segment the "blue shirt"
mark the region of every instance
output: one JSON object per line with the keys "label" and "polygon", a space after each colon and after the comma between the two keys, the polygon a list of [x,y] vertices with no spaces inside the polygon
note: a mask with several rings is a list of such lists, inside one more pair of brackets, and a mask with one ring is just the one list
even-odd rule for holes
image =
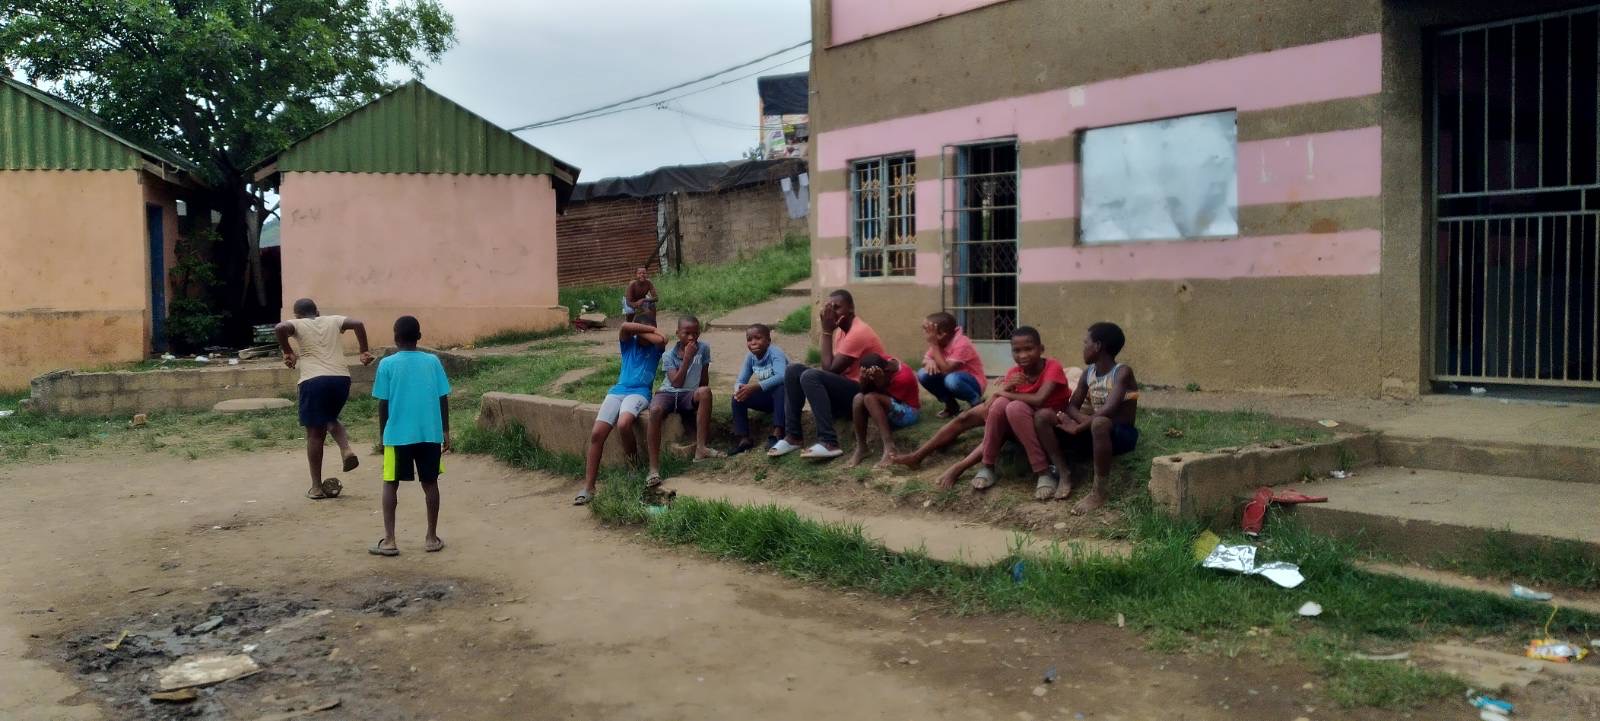
{"label": "blue shirt", "polygon": [[699,386],[702,372],[710,364],[710,347],[702,342],[698,344],[698,349],[687,370],[684,375],[682,388],[674,386],[671,381],[671,377],[682,365],[682,341],[673,345],[672,350],[662,357],[661,364],[666,376],[658,390],[662,392],[679,392],[690,391]]}
{"label": "blue shirt", "polygon": [[663,348],[636,337],[631,337],[620,342],[621,367],[617,383],[609,390],[609,394],[650,396],[659,360],[663,352]]}
{"label": "blue shirt", "polygon": [[388,416],[382,440],[385,446],[399,446],[420,443],[443,443],[444,431],[440,408],[440,398],[450,393],[450,386],[443,365],[435,355],[419,351],[402,351],[385,357],[379,362],[372,393],[375,398],[388,402]]}
{"label": "blue shirt", "polygon": [[781,348],[770,344],[764,357],[758,358],[753,352],[748,352],[734,387],[735,391],[752,380],[758,382],[763,391],[770,391],[784,382],[785,371],[789,361]]}

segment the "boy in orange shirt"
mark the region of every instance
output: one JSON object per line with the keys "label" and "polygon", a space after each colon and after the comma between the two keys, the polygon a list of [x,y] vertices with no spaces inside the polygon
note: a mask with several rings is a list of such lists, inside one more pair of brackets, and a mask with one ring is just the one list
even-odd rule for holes
{"label": "boy in orange shirt", "polygon": [[863,320],[856,316],[853,295],[841,289],[830,294],[819,315],[822,333],[820,353],[821,368],[810,368],[802,364],[792,363],[785,370],[786,437],[775,444],[768,452],[768,457],[779,457],[800,449],[803,443],[801,417],[802,408],[809,402],[816,428],[817,442],[802,453],[803,458],[826,460],[843,455],[834,426],[834,410],[852,406],[860,389],[860,360],[869,354],[886,355],[877,333]]}

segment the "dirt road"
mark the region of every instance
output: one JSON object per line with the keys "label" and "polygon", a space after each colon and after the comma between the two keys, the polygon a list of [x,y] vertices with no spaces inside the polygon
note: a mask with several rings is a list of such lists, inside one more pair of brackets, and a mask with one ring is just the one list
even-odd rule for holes
{"label": "dirt road", "polygon": [[[963,618],[919,605],[806,586],[744,566],[640,542],[631,531],[602,528],[585,511],[568,506],[569,480],[508,470],[482,458],[452,457],[444,484],[443,553],[422,554],[420,493],[405,487],[400,509],[401,557],[380,559],[364,551],[381,533],[371,462],[347,480],[344,499],[314,503],[302,498],[301,457],[290,451],[185,460],[152,454],[0,468],[0,578],[0,717],[23,720],[161,718],[259,719],[339,700],[338,708],[303,718],[422,719],[1207,719],[1390,719],[1399,715],[1323,708],[1312,673],[1290,665],[1152,653],[1134,633],[1099,625],[1071,626],[1005,617]],[[262,672],[200,691],[194,703],[158,706],[144,700],[174,650],[239,652],[248,645]],[[1045,687],[1040,678],[1048,667],[1059,668],[1060,682]],[[129,630],[117,652],[102,648]],[[195,630],[217,616],[224,620],[213,630]]]}

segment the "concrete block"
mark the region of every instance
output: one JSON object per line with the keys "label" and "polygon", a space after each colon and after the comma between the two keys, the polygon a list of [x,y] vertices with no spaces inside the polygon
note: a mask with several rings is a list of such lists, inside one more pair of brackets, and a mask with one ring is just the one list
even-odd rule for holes
{"label": "concrete block", "polygon": [[1207,453],[1190,453],[1159,457],[1152,462],[1149,489],[1153,499],[1170,514],[1177,517],[1206,519],[1215,522],[1232,518],[1237,497],[1259,487],[1293,483],[1308,477],[1322,477],[1337,469],[1358,467],[1377,462],[1376,443],[1371,435],[1344,435],[1325,441],[1297,445],[1275,444]]}
{"label": "concrete block", "polygon": [[120,376],[129,375],[125,373],[91,373],[87,374],[77,374],[69,377],[67,384],[72,387],[75,394],[112,394],[119,390],[119,384]]}

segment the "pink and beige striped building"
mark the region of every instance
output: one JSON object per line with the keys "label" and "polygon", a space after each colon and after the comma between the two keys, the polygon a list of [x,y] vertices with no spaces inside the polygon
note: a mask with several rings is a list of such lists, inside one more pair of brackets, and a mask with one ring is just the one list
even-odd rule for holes
{"label": "pink and beige striped building", "polygon": [[[1435,273],[1431,56],[1438,30],[1575,7],[1578,3],[1392,2],[1381,0],[813,0],[812,123],[813,255],[816,292],[846,287],[894,354],[918,357],[921,315],[943,308],[957,310],[974,337],[991,337],[996,358],[1008,358],[1001,343],[1015,324],[1038,326],[1052,354],[1075,361],[1084,327],[1101,319],[1120,323],[1130,336],[1124,356],[1148,383],[1367,397],[1417,395],[1439,377]],[[1233,171],[1225,205],[1233,223],[1227,233],[1104,241],[1085,234],[1084,183],[1098,181],[1083,157],[1094,130],[1213,113],[1231,113]]]}

